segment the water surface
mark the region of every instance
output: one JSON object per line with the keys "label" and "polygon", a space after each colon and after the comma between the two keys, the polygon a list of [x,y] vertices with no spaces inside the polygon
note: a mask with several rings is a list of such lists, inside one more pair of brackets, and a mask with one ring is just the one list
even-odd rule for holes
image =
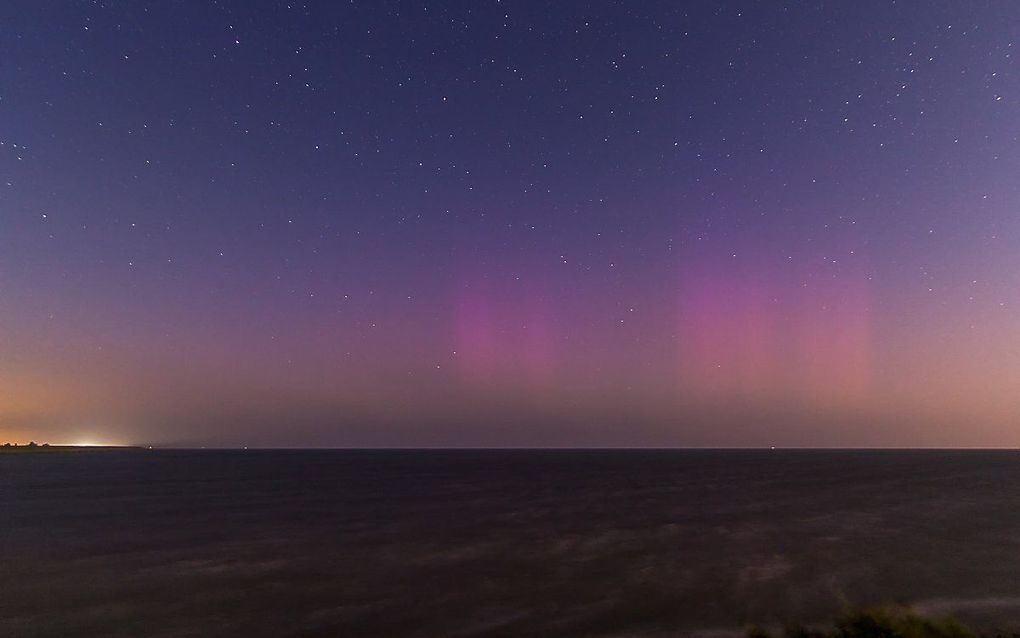
{"label": "water surface", "polygon": [[0,456],[0,636],[667,636],[737,630],[748,624],[828,619],[844,604],[901,601],[935,613],[952,612],[985,628],[1020,628],[1020,452],[1005,451],[172,451]]}

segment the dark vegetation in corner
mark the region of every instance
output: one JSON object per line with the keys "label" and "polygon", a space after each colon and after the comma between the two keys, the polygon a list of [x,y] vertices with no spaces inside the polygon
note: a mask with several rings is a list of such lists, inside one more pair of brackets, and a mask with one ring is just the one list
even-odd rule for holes
{"label": "dark vegetation in corner", "polygon": [[801,625],[789,625],[780,633],[776,634],[759,627],[753,627],[747,631],[748,638],[953,638],[1020,638],[1020,633],[981,633],[974,631],[952,618],[933,619],[922,616],[905,608],[897,607],[881,607],[848,612],[830,627],[808,627]]}

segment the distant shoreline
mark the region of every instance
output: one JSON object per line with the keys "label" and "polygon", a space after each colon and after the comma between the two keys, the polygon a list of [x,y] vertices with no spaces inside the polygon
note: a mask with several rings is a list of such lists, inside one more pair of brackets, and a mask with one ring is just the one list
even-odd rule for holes
{"label": "distant shoreline", "polygon": [[95,446],[73,445],[9,445],[11,446],[0,445],[0,455],[45,454],[107,452],[117,452],[140,451],[145,448],[137,446]]}

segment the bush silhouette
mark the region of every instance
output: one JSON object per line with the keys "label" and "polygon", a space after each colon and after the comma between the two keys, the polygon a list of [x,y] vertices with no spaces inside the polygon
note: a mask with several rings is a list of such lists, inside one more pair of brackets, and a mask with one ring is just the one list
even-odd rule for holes
{"label": "bush silhouette", "polygon": [[[785,638],[977,638],[977,634],[951,618],[939,619],[929,619],[905,609],[894,607],[884,607],[850,612],[841,617],[831,628],[811,628],[798,625],[788,625],[781,635]],[[775,638],[770,632],[758,627],[753,627],[747,631],[748,638]]]}

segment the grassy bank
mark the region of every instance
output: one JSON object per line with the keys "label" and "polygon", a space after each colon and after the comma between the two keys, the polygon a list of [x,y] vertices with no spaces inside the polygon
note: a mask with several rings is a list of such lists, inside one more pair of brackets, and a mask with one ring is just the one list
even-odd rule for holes
{"label": "grassy bank", "polygon": [[748,638],[1020,638],[1020,633],[982,633],[974,631],[952,618],[927,618],[904,608],[896,607],[883,607],[849,612],[828,627],[789,625],[780,632],[772,632],[755,626],[747,631]]}

